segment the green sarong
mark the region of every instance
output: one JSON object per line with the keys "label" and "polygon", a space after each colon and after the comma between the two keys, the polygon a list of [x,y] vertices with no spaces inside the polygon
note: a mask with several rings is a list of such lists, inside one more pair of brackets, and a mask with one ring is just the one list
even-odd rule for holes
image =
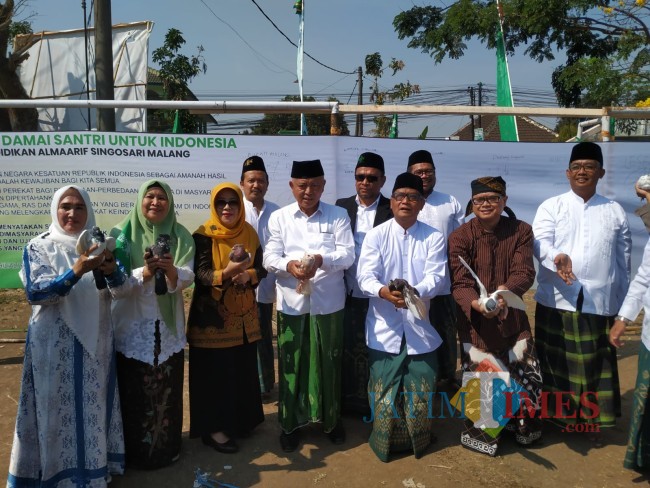
{"label": "green sarong", "polygon": [[279,401],[278,415],[281,427],[286,434],[310,422],[322,422],[324,431],[328,433],[335,427],[340,418],[341,404],[341,365],[343,334],[343,320],[344,312],[341,310],[332,314],[292,316],[277,312],[278,335]]}
{"label": "green sarong", "polygon": [[435,396],[437,375],[437,356],[435,351],[417,355],[407,355],[406,341],[403,339],[399,355],[395,354],[369,349],[370,376],[369,389],[369,401],[373,416],[373,428],[369,441],[369,445],[381,461],[388,462],[389,453],[412,449],[416,458],[422,457],[431,440],[432,419],[429,413],[429,406]]}
{"label": "green sarong", "polygon": [[650,352],[642,342],[641,344],[638,357],[638,370],[636,384],[632,400],[632,412],[626,452],[624,462],[624,467],[631,469],[646,470],[650,469],[650,411],[648,415],[644,415],[648,405],[648,390],[650,386]]}
{"label": "green sarong", "polygon": [[[615,418],[621,416],[621,400],[616,355],[616,351],[609,343],[608,337],[613,318],[579,312],[564,311],[537,304],[535,319],[535,344],[542,373],[543,390],[554,394],[548,396],[549,412],[553,413],[552,421],[560,425],[573,425],[579,423],[599,425],[601,427],[615,426]],[[593,418],[594,409],[585,404],[585,399],[598,406],[598,415]],[[561,394],[562,404],[556,404],[556,394]],[[556,405],[562,415],[556,416]],[[584,395],[582,403],[580,395]]]}

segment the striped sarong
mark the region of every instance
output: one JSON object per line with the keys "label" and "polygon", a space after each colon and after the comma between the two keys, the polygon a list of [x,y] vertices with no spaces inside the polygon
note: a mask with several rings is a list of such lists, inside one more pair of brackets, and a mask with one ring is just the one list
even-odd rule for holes
{"label": "striped sarong", "polygon": [[[536,307],[535,326],[535,341],[542,372],[544,390],[554,394],[549,395],[549,411],[562,413],[554,416],[551,420],[560,425],[574,425],[578,423],[593,424],[602,427],[614,426],[616,417],[621,416],[621,402],[616,354],[615,349],[609,344],[608,337],[613,318],[579,312],[565,311],[547,307],[538,303]],[[599,407],[594,417],[594,408],[585,405],[585,398]],[[561,395],[562,405],[556,404],[556,393]]]}
{"label": "striped sarong", "polygon": [[283,432],[288,433],[311,422],[322,422],[324,431],[328,433],[333,430],[340,418],[342,335],[343,337],[343,310],[325,315],[315,315],[305,314],[297,316],[288,315],[281,312],[277,312],[278,338],[279,397],[278,416]]}
{"label": "striped sarong", "polygon": [[437,368],[437,360],[435,351],[417,355],[407,355],[406,343],[404,339],[399,354],[395,354],[369,349],[370,379],[368,395],[373,417],[373,428],[368,444],[382,462],[388,462],[389,452],[412,450],[416,458],[422,457],[431,440],[432,419],[429,413],[429,405],[436,391]]}
{"label": "striped sarong", "polygon": [[650,467],[650,415],[645,415],[645,411],[648,405],[648,390],[650,386],[650,351],[641,343],[638,359],[638,371],[635,389],[632,400],[632,412],[626,452],[624,462],[624,466],[629,469],[646,470]]}

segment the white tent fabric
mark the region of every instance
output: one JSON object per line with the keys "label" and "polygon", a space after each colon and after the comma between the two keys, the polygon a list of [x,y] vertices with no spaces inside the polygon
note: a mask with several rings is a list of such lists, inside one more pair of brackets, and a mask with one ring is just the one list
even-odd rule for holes
{"label": "white tent fabric", "polygon": [[[28,50],[29,58],[21,64],[19,71],[20,80],[30,97],[34,99],[87,99],[85,42],[83,29],[39,33],[40,40]],[[150,20],[133,23],[113,25],[113,56],[114,96],[116,100],[146,100],[148,45],[149,37],[154,24]],[[84,108],[65,109],[61,108],[40,108],[39,113],[39,130],[44,131],[62,131],[87,130],[89,126],[88,109]],[[116,131],[142,132],[146,130],[146,109],[116,109]],[[94,29],[88,28],[88,80],[90,99],[95,99],[96,80],[94,70],[95,64]],[[96,114],[94,108],[90,112],[90,128],[96,128]]]}

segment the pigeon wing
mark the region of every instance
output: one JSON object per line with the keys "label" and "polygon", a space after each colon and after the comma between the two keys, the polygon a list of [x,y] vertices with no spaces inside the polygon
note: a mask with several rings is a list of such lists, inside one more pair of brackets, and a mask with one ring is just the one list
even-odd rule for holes
{"label": "pigeon wing", "polygon": [[458,255],[458,257],[462,264],[465,266],[477,283],[479,288],[480,294],[480,298],[487,298],[488,296],[487,290],[478,277],[475,273],[467,263],[462,257],[463,256]]}
{"label": "pigeon wing", "polygon": [[427,310],[425,305],[423,301],[416,294],[414,289],[410,286],[404,286],[402,293],[406,304],[409,311],[417,318],[423,321],[427,315]]}
{"label": "pigeon wing", "polygon": [[80,255],[84,253],[92,244],[92,239],[89,231],[86,228],[79,236],[77,240],[76,247],[76,252]]}
{"label": "pigeon wing", "polygon": [[496,300],[499,295],[503,297],[509,307],[525,311],[526,309],[525,304],[521,298],[513,292],[509,290],[497,290],[490,295],[490,297]]}

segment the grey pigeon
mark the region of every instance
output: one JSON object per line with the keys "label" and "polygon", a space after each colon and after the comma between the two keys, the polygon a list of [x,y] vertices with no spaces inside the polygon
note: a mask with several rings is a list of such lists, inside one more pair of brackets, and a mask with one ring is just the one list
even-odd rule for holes
{"label": "grey pigeon", "polygon": [[388,287],[390,291],[397,291],[401,292],[409,311],[417,318],[423,321],[427,315],[427,310],[424,303],[419,296],[419,292],[406,281],[407,280],[397,278],[388,282]]}

